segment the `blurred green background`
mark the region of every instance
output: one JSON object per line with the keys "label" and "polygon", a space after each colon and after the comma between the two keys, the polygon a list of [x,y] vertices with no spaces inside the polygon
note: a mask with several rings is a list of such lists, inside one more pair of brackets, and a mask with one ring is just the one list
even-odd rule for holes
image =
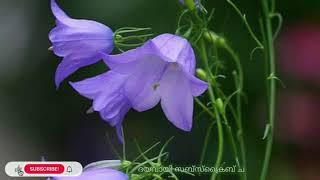
{"label": "blurred green background", "polygon": [[[47,34],[54,26],[54,19],[51,13],[48,0],[0,0],[0,7],[0,164],[3,168],[8,161],[40,160],[42,156],[49,160],[76,160],[85,165],[91,162],[106,159],[116,159],[117,157],[113,152],[106,134],[110,135],[111,143],[121,152],[121,147],[115,138],[114,130],[104,123],[97,114],[85,114],[91,102],[77,94],[65,81],[61,88],[57,91],[54,85],[54,73],[60,59],[47,49],[50,45]],[[278,87],[279,97],[276,139],[273,153],[269,180],[320,180],[320,147],[318,143],[320,136],[320,27],[320,1],[316,0],[293,1],[287,0],[278,0],[277,5],[284,18],[283,28],[276,43],[277,47],[279,75],[286,88]],[[250,60],[250,52],[255,46],[243,24],[232,8],[223,0],[207,0],[204,4],[208,10],[215,8],[215,14],[211,29],[227,38],[240,56],[245,73],[245,88],[247,101],[243,108],[244,115],[245,133],[249,165],[248,169],[249,179],[257,179],[262,161],[264,149],[263,135],[265,119],[264,108],[266,92],[263,57],[259,51],[255,53],[253,60]],[[175,32],[178,17],[183,9],[177,0],[90,0],[85,1],[69,0],[57,0],[58,4],[73,18],[92,19],[103,23],[115,30],[123,26],[152,27],[155,34]],[[169,164],[184,166],[198,164],[205,134],[209,121],[205,116],[195,118],[192,132],[188,133],[182,132],[167,121],[159,106],[144,113],[129,111],[124,123],[126,134],[128,157],[134,158],[138,153],[134,141],[135,138],[141,147],[147,147],[159,141],[164,142],[171,137],[176,136],[167,149],[170,153]],[[261,15],[260,1],[242,0],[235,2],[245,13],[255,32],[259,35],[258,19]],[[103,72],[107,69],[103,63],[81,69],[67,80],[77,81]],[[216,134],[211,139],[207,159],[208,165],[212,165],[216,156]],[[230,154],[228,147],[225,152],[225,164],[231,164]],[[232,80],[226,78],[226,92],[232,92],[231,86]],[[208,179],[208,177],[184,177],[180,179]],[[1,170],[0,179],[11,179]],[[234,177],[226,175],[223,179],[234,179]],[[195,117],[199,111],[196,107]]]}

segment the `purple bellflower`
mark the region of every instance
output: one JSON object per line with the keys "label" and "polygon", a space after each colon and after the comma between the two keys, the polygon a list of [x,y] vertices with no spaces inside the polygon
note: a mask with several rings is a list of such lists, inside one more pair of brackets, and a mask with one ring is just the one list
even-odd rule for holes
{"label": "purple bellflower", "polygon": [[168,120],[172,122],[177,127],[185,131],[190,131],[192,127],[193,105],[193,97],[200,95],[207,89],[208,85],[194,76],[196,63],[193,49],[187,40],[178,36],[170,34],[163,34],[147,42],[142,46],[118,55],[113,55],[104,54],[104,59],[107,65],[111,68],[111,72],[119,74],[123,77],[122,81],[118,80],[113,81],[123,88],[117,92],[124,94],[127,100],[134,109],[140,112],[148,110],[154,107],[161,101],[161,106]]}
{"label": "purple bellflower", "polygon": [[91,20],[73,19],[66,15],[63,11],[57,4],[55,0],[51,0],[51,8],[52,12],[56,19],[56,27],[52,29],[49,34],[49,38],[52,44],[51,48],[58,57],[63,57],[62,62],[58,65],[55,76],[55,83],[57,88],[64,79],[73,73],[80,68],[86,66],[93,64],[101,60],[100,52],[104,52],[108,54],[112,52],[114,46],[113,41],[113,34],[112,30],[108,27],[100,23]]}
{"label": "purple bellflower", "polygon": [[103,168],[99,169],[95,169],[84,171],[80,176],[76,177],[55,177],[51,179],[53,180],[129,180],[128,176],[125,174],[119,171],[112,169],[106,168]]}
{"label": "purple bellflower", "polygon": [[146,42],[143,46],[118,55],[113,56],[102,53],[104,60],[111,70],[98,76],[70,84],[78,93],[85,97],[93,100],[93,110],[99,112],[101,117],[112,126],[116,127],[117,133],[120,140],[123,141],[122,132],[122,122],[126,114],[132,107],[139,112],[148,110],[157,105],[160,100],[162,108],[167,118],[177,127],[186,131],[190,131],[192,127],[193,105],[193,97],[201,95],[207,88],[208,84],[194,77],[195,69],[195,56],[192,48],[188,41],[178,36],[168,34],[164,34]]}

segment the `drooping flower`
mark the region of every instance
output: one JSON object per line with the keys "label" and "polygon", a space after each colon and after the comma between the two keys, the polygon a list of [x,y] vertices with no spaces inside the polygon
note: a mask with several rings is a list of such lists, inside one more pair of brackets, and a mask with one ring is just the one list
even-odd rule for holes
{"label": "drooping flower", "polygon": [[113,169],[105,168],[102,168],[98,169],[89,169],[83,172],[80,176],[76,177],[55,177],[51,179],[55,180],[127,180],[129,179],[127,175],[119,171]]}
{"label": "drooping flower", "polygon": [[133,108],[138,111],[145,111],[154,107],[161,101],[161,106],[167,118],[177,127],[186,131],[190,131],[192,127],[193,105],[193,97],[201,95],[206,90],[208,85],[194,76],[196,63],[193,49],[187,40],[181,37],[169,34],[163,34],[145,43],[145,45],[118,55],[113,56],[104,54],[104,59],[106,63],[111,69],[111,71],[123,75],[125,78],[116,83],[122,87],[121,91],[128,100]]}
{"label": "drooping flower", "polygon": [[73,88],[80,94],[85,97],[93,100],[93,105],[92,107],[94,111],[98,111],[103,120],[107,122],[112,126],[116,127],[117,134],[121,142],[123,140],[122,135],[122,122],[127,112],[130,110],[131,106],[129,101],[124,95],[122,85],[123,87],[123,81],[124,83],[128,76],[122,74],[111,71],[107,72],[92,78],[86,79],[82,81],[74,83],[70,83]]}
{"label": "drooping flower", "polygon": [[67,77],[73,73],[80,68],[95,63],[101,59],[100,52],[104,52],[108,54],[112,51],[114,46],[113,41],[113,34],[112,30],[108,27],[100,23],[91,20],[73,19],[66,15],[63,11],[57,4],[55,0],[51,0],[51,8],[52,12],[56,19],[56,27],[52,29],[49,34],[49,38],[52,44],[52,49],[57,56],[63,57],[62,62],[58,65],[55,76],[55,83],[58,88],[60,83]]}

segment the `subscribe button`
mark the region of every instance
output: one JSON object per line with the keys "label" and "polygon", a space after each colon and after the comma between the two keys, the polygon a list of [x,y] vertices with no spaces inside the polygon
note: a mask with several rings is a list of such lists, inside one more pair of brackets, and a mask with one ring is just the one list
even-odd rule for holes
{"label": "subscribe button", "polygon": [[6,164],[5,171],[8,176],[15,177],[48,177],[67,176],[77,176],[81,175],[82,171],[82,166],[80,163],[76,162],[10,162]]}

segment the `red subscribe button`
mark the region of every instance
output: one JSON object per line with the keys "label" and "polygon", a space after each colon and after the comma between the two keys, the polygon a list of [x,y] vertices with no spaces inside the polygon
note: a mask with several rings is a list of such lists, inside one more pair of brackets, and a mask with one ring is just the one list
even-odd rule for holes
{"label": "red subscribe button", "polygon": [[24,171],[28,174],[60,174],[64,173],[64,169],[65,169],[63,165],[61,164],[28,164],[24,167]]}

